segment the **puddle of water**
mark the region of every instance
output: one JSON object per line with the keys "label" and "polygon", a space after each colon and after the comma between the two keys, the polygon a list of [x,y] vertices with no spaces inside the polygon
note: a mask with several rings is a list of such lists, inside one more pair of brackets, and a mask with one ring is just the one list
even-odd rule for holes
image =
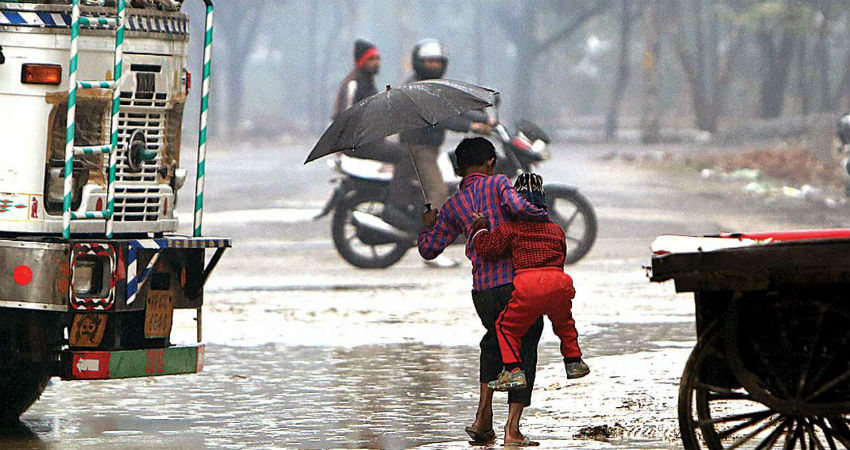
{"label": "puddle of water", "polygon": [[[349,348],[269,345],[243,348],[211,345],[207,348],[207,367],[198,375],[100,382],[53,382],[38,403],[22,417],[25,427],[0,439],[0,449],[23,448],[47,449],[266,448],[408,448],[426,444],[434,448],[452,448],[458,439],[464,439],[463,428],[473,418],[477,395],[478,349],[470,346],[462,347],[410,344],[374,345]],[[692,324],[614,325],[602,333],[588,337],[582,342],[585,353],[592,356],[617,355],[630,346],[644,351],[659,350],[672,342],[691,340]],[[569,429],[561,419],[545,413],[545,429],[527,425],[528,434],[545,440],[563,439],[582,448],[641,448],[638,441],[589,442],[556,435]],[[561,365],[556,343],[546,342],[540,347],[540,367]],[[494,423],[501,424],[507,419],[503,396],[496,396]],[[533,405],[528,412],[533,424],[541,421]],[[657,441],[645,448],[661,448],[670,443]],[[544,448],[559,448],[556,440],[545,444]],[[569,417],[569,409],[558,413]]]}

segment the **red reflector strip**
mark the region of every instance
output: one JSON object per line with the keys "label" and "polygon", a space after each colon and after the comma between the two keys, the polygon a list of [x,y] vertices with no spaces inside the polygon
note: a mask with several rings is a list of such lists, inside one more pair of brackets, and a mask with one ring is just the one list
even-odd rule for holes
{"label": "red reflector strip", "polygon": [[61,65],[51,64],[22,64],[21,82],[25,84],[58,85],[61,83],[62,75],[62,69]]}

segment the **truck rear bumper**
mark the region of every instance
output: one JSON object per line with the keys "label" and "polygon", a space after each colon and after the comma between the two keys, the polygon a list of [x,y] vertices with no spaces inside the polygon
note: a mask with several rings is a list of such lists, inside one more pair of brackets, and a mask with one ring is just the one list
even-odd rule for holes
{"label": "truck rear bumper", "polygon": [[65,380],[82,380],[115,379],[196,373],[203,369],[205,345],[201,344],[191,345],[162,348],[114,351],[63,351],[60,358],[61,364],[61,378]]}

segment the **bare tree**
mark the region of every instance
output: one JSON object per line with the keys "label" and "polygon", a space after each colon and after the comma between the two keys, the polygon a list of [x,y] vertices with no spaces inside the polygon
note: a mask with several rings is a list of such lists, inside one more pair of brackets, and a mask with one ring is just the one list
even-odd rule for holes
{"label": "bare tree", "polygon": [[643,113],[641,119],[641,141],[647,144],[660,142],[661,138],[660,133],[660,81],[658,65],[661,47],[660,37],[661,33],[660,22],[660,14],[656,0],[644,0],[642,5],[643,9],[644,46],[643,55],[644,95]]}
{"label": "bare tree", "polygon": [[618,56],[617,73],[612,94],[606,115],[604,130],[606,139],[611,139],[615,136],[618,125],[620,107],[623,97],[630,75],[630,67],[629,60],[631,52],[630,48],[632,23],[636,16],[631,5],[633,3],[629,0],[622,0],[620,19],[620,39]]}
{"label": "bare tree", "polygon": [[[249,2],[241,2],[238,7],[220,8],[216,18],[216,30],[218,41],[225,47],[224,58],[217,66],[219,72],[223,72],[227,82],[223,85],[226,94],[228,109],[225,116],[239,118],[243,112],[246,68],[248,59],[252,53],[261,27],[263,12],[267,4],[267,0],[253,0]],[[233,123],[223,124],[223,131],[227,130],[232,131]]]}
{"label": "bare tree", "polygon": [[[512,109],[516,116],[531,116],[531,96],[519,94],[530,88],[527,84],[532,83],[535,64],[541,55],[550,50],[557,44],[568,38],[583,27],[589,20],[610,8],[615,2],[608,0],[602,1],[582,2],[582,7],[578,7],[577,2],[557,2],[550,4],[548,8],[539,8],[538,3],[525,0],[520,2],[504,0],[500,3],[498,18],[507,36],[516,46],[516,56],[513,89],[515,93],[512,102]],[[540,19],[543,13],[550,14],[557,14],[566,20],[566,24],[551,34],[541,33]]]}
{"label": "bare tree", "polygon": [[[690,22],[692,31],[689,36],[685,28],[685,11],[681,0],[672,0],[667,9],[676,56],[682,66],[689,86],[696,125],[702,131],[716,132],[718,119],[722,111],[732,74],[732,62],[740,51],[744,41],[741,36],[741,26],[738,22],[732,24],[722,38],[710,39],[706,35],[706,25],[718,33],[719,24],[715,7],[707,15],[703,9],[703,0],[694,0]],[[705,24],[707,17],[711,23]]]}
{"label": "bare tree", "polygon": [[331,63],[337,60],[331,57],[335,46],[339,44],[342,33],[345,16],[345,9],[341,7],[341,2],[337,1],[332,4],[334,13],[333,16],[332,26],[328,33],[323,46],[321,55],[323,55],[322,61],[318,75],[319,89],[313,92],[313,97],[319,101],[314,125],[324,126],[331,115],[331,107],[333,96],[336,91],[333,89],[328,89],[329,83],[329,76]]}
{"label": "bare tree", "polygon": [[319,2],[309,2],[309,26],[307,30],[308,59],[309,85],[309,127],[314,131],[321,131],[324,122],[319,114],[320,108],[319,103],[322,99],[321,91],[324,92],[324,87],[320,82],[317,58],[316,52],[318,45],[319,31],[318,33],[319,11]]}
{"label": "bare tree", "polygon": [[807,64],[807,52],[808,46],[805,38],[801,36],[796,53],[797,61],[797,95],[799,98],[801,113],[805,115],[810,113],[811,109],[811,100],[809,79],[809,68]]}

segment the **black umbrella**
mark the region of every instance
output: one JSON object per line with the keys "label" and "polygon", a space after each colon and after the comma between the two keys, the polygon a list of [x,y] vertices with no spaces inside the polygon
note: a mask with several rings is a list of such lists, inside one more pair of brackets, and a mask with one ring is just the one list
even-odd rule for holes
{"label": "black umbrella", "polygon": [[306,159],[305,164],[321,157],[341,151],[355,149],[363,145],[400,132],[437,125],[440,121],[465,113],[470,110],[481,109],[494,105],[499,92],[459,81],[440,79],[414,82],[396,86],[362,100],[340,114],[322,135]]}

